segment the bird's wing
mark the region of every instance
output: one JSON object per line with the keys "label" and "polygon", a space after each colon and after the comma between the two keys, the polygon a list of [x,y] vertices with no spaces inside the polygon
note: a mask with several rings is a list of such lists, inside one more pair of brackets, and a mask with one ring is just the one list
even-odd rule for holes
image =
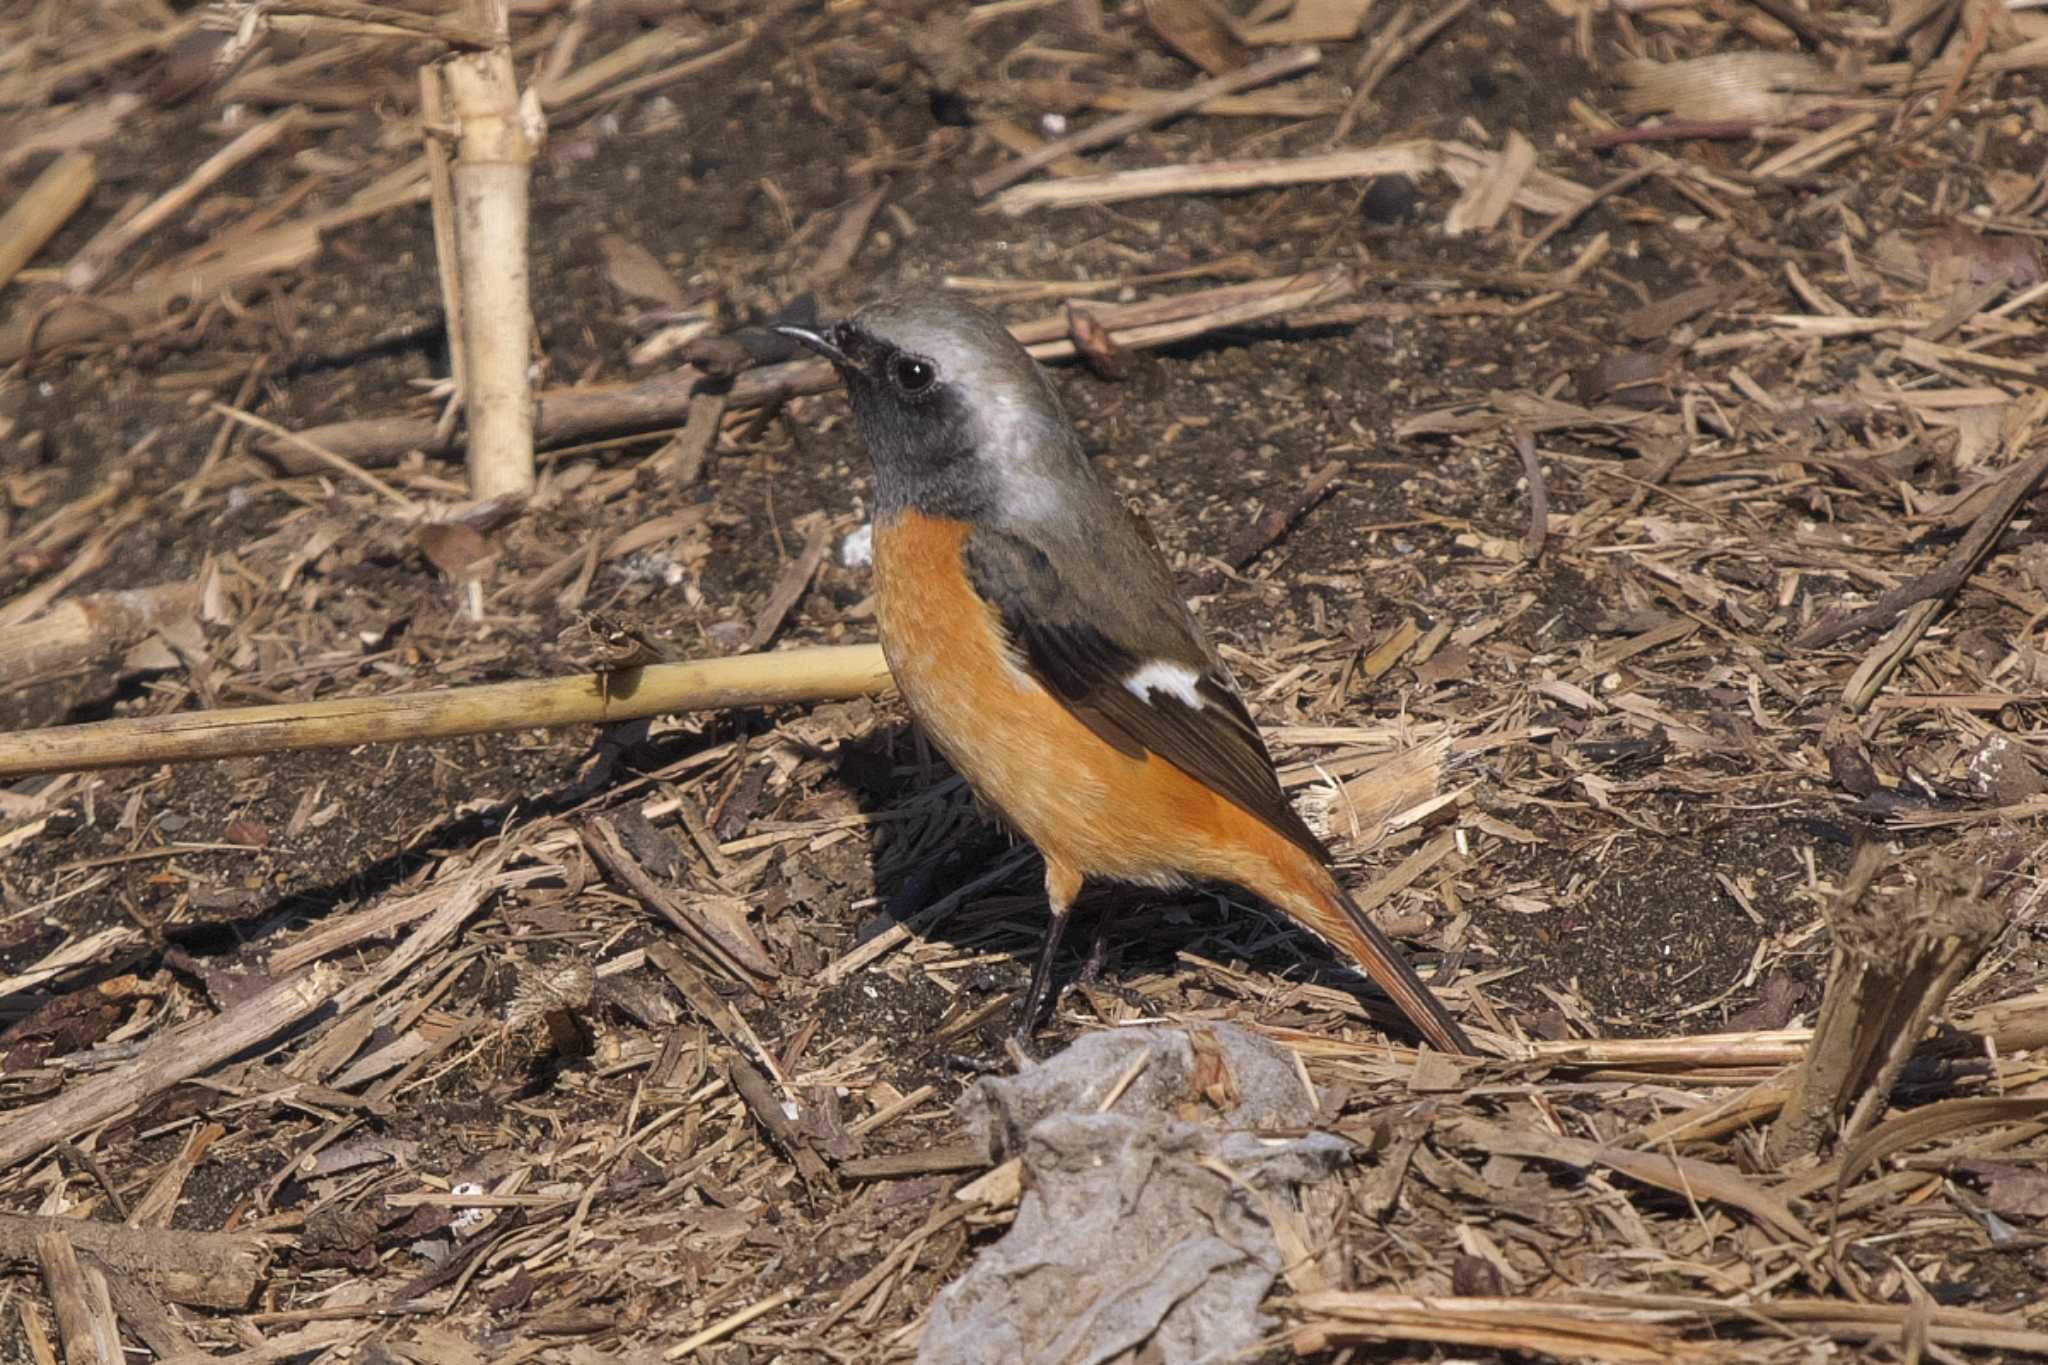
{"label": "bird's wing", "polygon": [[[982,528],[966,544],[967,573],[976,592],[993,607],[1023,667],[1096,736],[1130,757],[1156,754],[1319,856],[1325,851],[1284,795],[1258,729],[1230,680],[1203,644],[1173,587],[1164,563],[1133,539],[1122,573],[1101,572],[1082,579],[1062,574],[1044,550],[1017,534]],[[1160,614],[1155,590],[1161,581],[1173,611]],[[1127,582],[1131,573],[1156,582]]]}

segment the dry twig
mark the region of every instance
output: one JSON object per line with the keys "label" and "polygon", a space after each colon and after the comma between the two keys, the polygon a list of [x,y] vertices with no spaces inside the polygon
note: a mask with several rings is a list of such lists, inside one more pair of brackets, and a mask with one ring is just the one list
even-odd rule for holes
{"label": "dry twig", "polygon": [[2033,456],[2004,477],[1996,500],[1979,515],[1948,557],[1934,570],[1884,593],[1873,605],[1854,612],[1833,612],[1811,625],[1795,639],[1795,646],[1807,649],[1820,648],[1858,630],[1871,628],[1893,620],[1905,609],[1923,601],[1944,602],[1965,584],[2021,505],[2048,472],[2048,450]]}

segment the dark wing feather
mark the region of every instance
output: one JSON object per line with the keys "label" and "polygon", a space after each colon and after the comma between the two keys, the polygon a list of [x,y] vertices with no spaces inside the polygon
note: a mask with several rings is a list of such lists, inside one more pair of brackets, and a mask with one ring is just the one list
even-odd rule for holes
{"label": "dark wing feather", "polygon": [[[1104,583],[1120,600],[1088,603],[1042,550],[1017,536],[983,529],[971,536],[966,555],[969,578],[977,593],[993,606],[1025,669],[1100,739],[1132,758],[1154,753],[1265,822],[1300,846],[1326,857],[1323,847],[1286,798],[1254,720],[1183,614],[1168,620],[1130,621],[1132,600],[1151,605],[1128,584]],[[1174,664],[1194,672],[1199,707],[1158,689],[1139,697],[1126,681],[1152,662]]]}

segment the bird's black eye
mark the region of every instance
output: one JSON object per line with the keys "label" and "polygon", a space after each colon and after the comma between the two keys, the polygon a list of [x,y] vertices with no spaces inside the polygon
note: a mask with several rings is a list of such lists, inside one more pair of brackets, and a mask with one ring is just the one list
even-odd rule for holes
{"label": "bird's black eye", "polygon": [[890,363],[890,374],[897,388],[906,395],[916,395],[929,388],[937,378],[937,372],[932,363],[914,356],[899,356]]}

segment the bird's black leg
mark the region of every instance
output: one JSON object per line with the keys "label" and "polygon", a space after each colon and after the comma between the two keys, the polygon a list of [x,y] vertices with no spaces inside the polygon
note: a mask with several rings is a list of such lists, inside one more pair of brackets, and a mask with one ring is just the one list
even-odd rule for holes
{"label": "bird's black leg", "polygon": [[1054,905],[1052,909],[1048,928],[1035,963],[1030,982],[1017,1022],[1016,1034],[1020,1041],[1028,1041],[1034,1032],[1050,994],[1053,961],[1059,947],[1070,912],[1069,907]]}
{"label": "bird's black leg", "polygon": [[1048,925],[1016,1025],[1015,1035],[1019,1041],[1028,1044],[1050,994],[1053,962],[1071,913],[1072,904],[1080,889],[1081,878],[1048,859],[1046,879],[1050,915]]}

